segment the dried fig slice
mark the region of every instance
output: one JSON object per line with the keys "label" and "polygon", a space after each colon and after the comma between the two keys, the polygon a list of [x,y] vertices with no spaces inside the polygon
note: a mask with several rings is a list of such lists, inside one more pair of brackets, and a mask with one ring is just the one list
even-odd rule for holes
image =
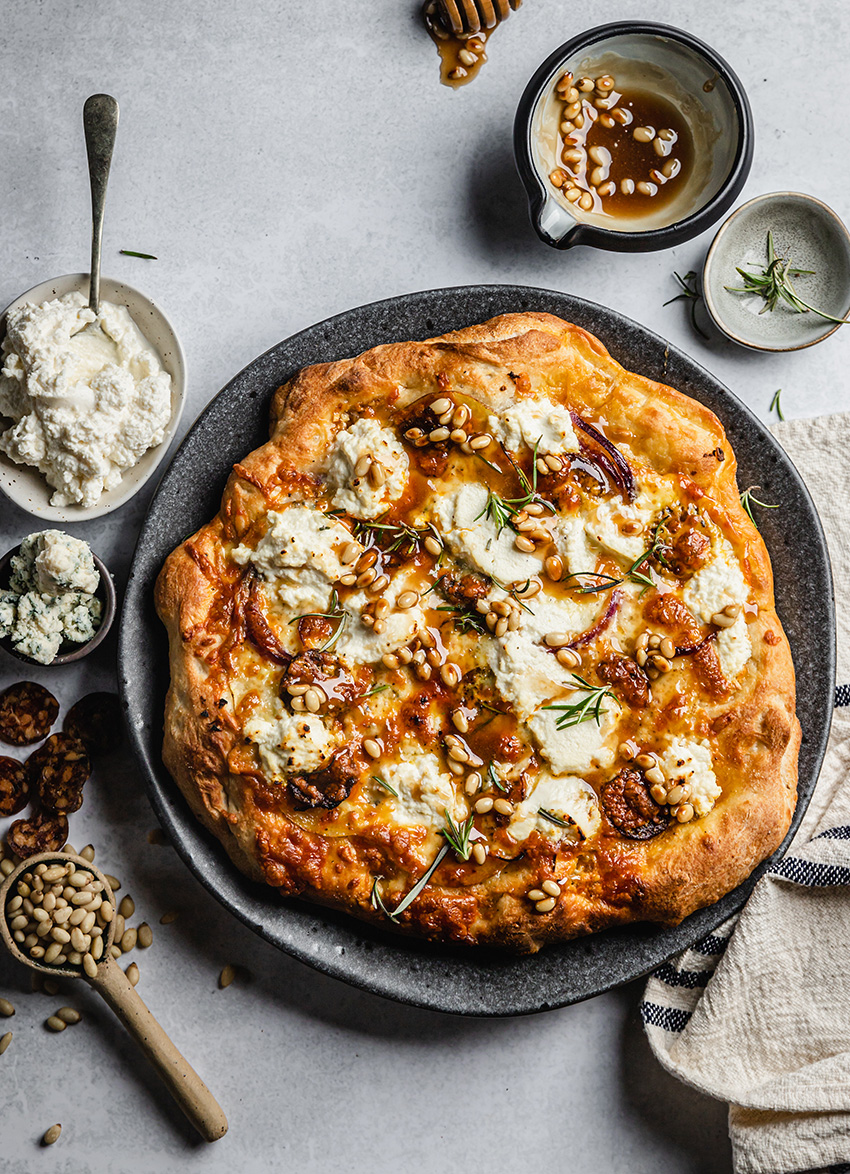
{"label": "dried fig slice", "polygon": [[287,788],[287,797],[296,810],[305,810],[313,808],[333,809],[346,799],[357,782],[358,776],[352,765],[350,751],[346,749],[337,753],[323,769],[308,774],[296,776],[290,779]]}
{"label": "dried fig slice", "polygon": [[669,811],[655,802],[649,791],[646,781],[637,769],[625,768],[601,787],[602,803],[609,821],[626,837],[639,840],[649,839],[663,832],[671,822]]}
{"label": "dried fig slice", "polygon": [[6,688],[0,695],[0,740],[14,746],[31,745],[47,736],[59,713],[59,703],[49,691],[39,684],[27,681],[21,681]]}
{"label": "dried fig slice", "polygon": [[7,845],[19,858],[24,859],[39,853],[58,851],[64,846],[68,837],[68,821],[66,815],[46,812],[35,813],[30,819],[13,822],[6,835]]}
{"label": "dried fig slice", "polygon": [[122,715],[120,701],[116,694],[107,692],[96,692],[84,696],[73,705],[65,716],[63,723],[64,732],[83,743],[89,755],[95,757],[112,752],[120,745],[123,737]]}
{"label": "dried fig slice", "polygon": [[8,816],[16,814],[27,805],[29,794],[29,782],[24,764],[10,757],[0,756],[0,816]]}
{"label": "dried fig slice", "polygon": [[90,773],[90,762],[85,747],[82,742],[66,733],[58,733],[50,736],[47,740],[27,761],[26,766],[32,790],[37,796],[41,806],[51,812],[70,813],[79,809],[83,800],[83,786]]}

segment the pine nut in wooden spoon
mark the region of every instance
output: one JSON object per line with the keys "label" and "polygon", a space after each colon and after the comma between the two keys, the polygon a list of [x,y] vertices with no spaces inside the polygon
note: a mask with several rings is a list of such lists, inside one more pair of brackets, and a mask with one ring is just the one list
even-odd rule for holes
{"label": "pine nut in wooden spoon", "polygon": [[[0,937],[15,958],[32,969],[52,977],[83,978],[100,994],[139,1044],[188,1118],[206,1141],[216,1141],[228,1131],[227,1118],[215,1098],[158,1023],[109,952],[115,935],[114,896],[105,876],[86,859],[59,851],[31,856],[11,872],[0,887]],[[94,913],[103,939],[102,953],[96,964],[90,947],[86,952],[87,964],[71,964],[62,949],[74,950],[74,933],[84,933],[73,911],[82,909]],[[32,908],[44,911],[44,902],[32,902],[33,891],[44,892],[62,879],[64,887],[77,889],[68,904],[60,907],[64,920],[55,919],[54,897],[46,917],[30,916],[22,901],[27,900]],[[38,943],[28,948],[43,951],[39,957],[31,957],[25,945],[13,935],[26,936],[23,921],[36,923]],[[33,874],[29,895],[20,896],[19,885],[26,873]],[[78,874],[88,874],[102,886],[94,893]],[[72,911],[64,918],[65,908]]]}

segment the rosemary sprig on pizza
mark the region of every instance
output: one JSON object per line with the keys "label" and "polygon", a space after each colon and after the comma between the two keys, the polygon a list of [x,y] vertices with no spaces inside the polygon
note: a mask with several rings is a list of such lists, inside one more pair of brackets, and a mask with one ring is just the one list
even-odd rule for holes
{"label": "rosemary sprig on pizza", "polygon": [[271,440],[234,467],[217,517],[172,552],[158,580],[157,605],[170,637],[171,677],[165,724],[164,759],[194,809],[246,873],[289,894],[333,905],[393,929],[447,941],[533,951],[545,943],[641,919],[671,924],[730,891],[781,842],[793,813],[799,740],[790,650],[774,609],[771,570],[764,545],[737,492],[734,455],[717,417],[677,391],[627,372],[587,333],[548,314],[504,315],[435,340],[385,345],[352,360],[305,369],[275,394]]}

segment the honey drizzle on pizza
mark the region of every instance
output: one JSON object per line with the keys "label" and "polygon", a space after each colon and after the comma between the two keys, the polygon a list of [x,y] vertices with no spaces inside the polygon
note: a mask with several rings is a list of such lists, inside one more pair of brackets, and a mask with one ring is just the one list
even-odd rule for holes
{"label": "honey drizzle on pizza", "polygon": [[[517,381],[516,405],[499,417],[446,380],[401,413],[369,414],[347,421],[318,479],[318,495],[306,494],[304,474],[280,472],[281,493],[262,528],[228,549],[235,569],[207,623],[218,630],[207,657],[214,693],[217,667],[237,669],[247,686],[233,703],[244,737],[230,757],[230,769],[264,783],[262,803],[276,800],[295,824],[322,834],[373,839],[380,906],[390,917],[415,876],[446,846],[450,827],[468,831],[468,841],[445,852],[429,883],[470,887],[521,860],[554,859],[558,893],[588,850],[599,864],[622,840],[651,838],[708,813],[720,793],[705,717],[713,701],[732,692],[749,661],[745,584],[734,550],[718,525],[685,485],[641,468],[608,438],[604,420],[584,420]],[[549,886],[528,891],[535,908],[547,913],[559,895]],[[230,640],[234,613],[243,644]]]}

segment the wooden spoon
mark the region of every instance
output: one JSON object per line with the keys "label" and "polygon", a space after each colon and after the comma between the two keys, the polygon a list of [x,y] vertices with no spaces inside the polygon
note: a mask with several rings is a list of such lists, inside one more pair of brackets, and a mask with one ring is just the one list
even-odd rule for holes
{"label": "wooden spoon", "polygon": [[96,974],[89,978],[82,966],[44,964],[29,957],[14,940],[8,922],[6,907],[22,874],[42,863],[49,865],[73,863],[76,867],[92,874],[103,886],[103,896],[115,906],[114,895],[104,875],[89,862],[78,856],[54,852],[34,855],[23,861],[0,886],[0,935],[12,955],[19,961],[43,975],[86,980],[104,999],[138,1043],[183,1111],[204,1139],[210,1142],[221,1138],[229,1129],[226,1116],[206,1085],[188,1063],[156,1020],[110,953],[109,947],[113,945],[115,918],[106,926],[103,956],[97,966]]}

